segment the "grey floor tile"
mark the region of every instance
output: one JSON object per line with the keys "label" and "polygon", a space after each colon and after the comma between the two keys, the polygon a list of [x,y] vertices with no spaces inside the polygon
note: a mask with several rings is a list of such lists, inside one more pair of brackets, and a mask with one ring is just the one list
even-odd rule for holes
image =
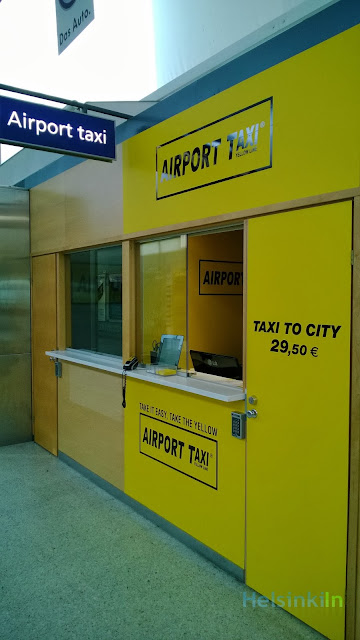
{"label": "grey floor tile", "polygon": [[265,640],[320,640],[321,636],[279,608],[243,607],[243,593],[251,597],[252,591],[187,548],[151,523],[33,443],[0,448],[0,640]]}

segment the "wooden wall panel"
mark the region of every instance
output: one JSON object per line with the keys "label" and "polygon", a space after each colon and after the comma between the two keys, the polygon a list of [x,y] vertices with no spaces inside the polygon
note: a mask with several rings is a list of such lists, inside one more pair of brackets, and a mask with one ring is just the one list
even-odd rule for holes
{"label": "wooden wall panel", "polygon": [[32,363],[33,385],[33,412],[34,438],[37,443],[55,455],[57,455],[57,381],[54,371],[54,365],[45,354],[45,350],[52,350],[57,348],[57,310],[56,287],[56,256],[53,254],[45,256],[40,256],[32,259]]}
{"label": "wooden wall panel", "polygon": [[119,159],[111,164],[98,161],[88,160],[32,189],[30,193],[31,250],[33,255],[57,252],[117,241],[123,232],[123,201],[121,148],[117,147],[117,153]]}
{"label": "wooden wall panel", "polygon": [[63,376],[58,380],[58,390],[59,450],[113,485],[123,490],[124,484],[124,439],[121,376],[77,365],[63,362]]}
{"label": "wooden wall panel", "polygon": [[53,253],[57,251],[59,246],[65,246],[65,234],[66,220],[65,211],[64,176],[63,174],[51,180],[30,191],[30,231],[31,255]]}

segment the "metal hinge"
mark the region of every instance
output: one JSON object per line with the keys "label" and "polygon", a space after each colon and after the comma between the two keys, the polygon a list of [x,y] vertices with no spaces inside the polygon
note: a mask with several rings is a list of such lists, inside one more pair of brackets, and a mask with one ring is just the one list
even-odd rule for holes
{"label": "metal hinge", "polygon": [[55,358],[54,357],[50,357],[50,361],[53,361],[55,366],[55,375],[57,378],[61,378],[62,376],[62,363]]}
{"label": "metal hinge", "polygon": [[62,376],[62,364],[60,361],[56,361],[55,364],[55,375],[57,378],[61,378]]}

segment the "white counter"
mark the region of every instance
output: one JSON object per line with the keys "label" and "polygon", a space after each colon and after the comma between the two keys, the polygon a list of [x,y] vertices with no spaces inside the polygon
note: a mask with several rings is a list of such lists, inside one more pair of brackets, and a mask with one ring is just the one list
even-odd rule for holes
{"label": "white counter", "polygon": [[[171,376],[163,376],[148,372],[144,369],[139,368],[128,372],[127,373],[128,378],[133,378],[170,388],[179,390],[224,402],[236,402],[245,399],[245,393],[242,387],[237,382],[216,382],[199,378],[179,373]],[[67,349],[63,351],[46,351],[46,355],[53,358],[121,375],[123,372],[123,362],[121,357],[92,353],[87,351],[71,349]]]}
{"label": "white counter", "polygon": [[118,356],[104,355],[91,352],[84,350],[69,349],[64,350],[52,351],[45,351],[46,355],[59,360],[66,361],[114,373],[121,374],[123,371],[123,362],[122,358]]}

